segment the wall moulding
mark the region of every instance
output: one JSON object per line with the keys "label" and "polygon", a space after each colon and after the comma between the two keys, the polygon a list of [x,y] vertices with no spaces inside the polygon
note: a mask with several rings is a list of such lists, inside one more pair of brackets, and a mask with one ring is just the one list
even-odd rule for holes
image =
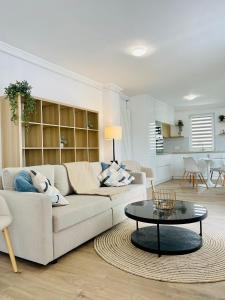
{"label": "wall moulding", "polygon": [[50,62],[44,59],[29,53],[23,50],[10,45],[1,41],[0,42],[0,51],[21,59],[25,61],[41,67],[59,74],[72,79],[79,82],[93,87],[97,89],[102,90],[103,88],[103,84],[69,70],[56,64]]}

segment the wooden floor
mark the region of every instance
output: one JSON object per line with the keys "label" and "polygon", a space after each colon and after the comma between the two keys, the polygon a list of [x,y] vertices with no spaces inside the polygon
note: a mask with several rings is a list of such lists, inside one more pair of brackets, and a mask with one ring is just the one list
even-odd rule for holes
{"label": "wooden floor", "polygon": [[[116,268],[103,261],[95,252],[93,248],[93,241],[91,241],[62,257],[56,265],[42,266],[18,259],[18,266],[21,271],[21,274],[14,274],[11,270],[11,266],[7,255],[0,253],[0,299],[14,299],[18,300],[35,299],[43,300],[60,299],[84,299],[107,300],[111,299],[118,300],[146,300],[162,300],[166,299],[179,300],[187,299],[193,300],[202,299],[206,300],[225,299],[225,281],[216,283],[206,284],[182,284],[168,283],[151,280],[132,275]],[[186,200],[195,201],[203,204],[208,207],[209,217],[203,222],[212,222],[212,226],[217,230],[225,229],[225,189],[221,188],[206,190],[204,189],[198,192],[194,191],[190,186],[184,184],[179,181],[172,181],[161,185],[161,187],[177,190],[177,198]]]}

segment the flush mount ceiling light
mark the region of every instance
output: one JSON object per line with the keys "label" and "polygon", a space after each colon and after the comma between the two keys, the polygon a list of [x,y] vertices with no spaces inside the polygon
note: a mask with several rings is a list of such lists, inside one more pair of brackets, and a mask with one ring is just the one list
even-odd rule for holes
{"label": "flush mount ceiling light", "polygon": [[138,57],[148,56],[154,53],[157,50],[153,47],[149,47],[140,45],[141,46],[136,46],[129,49],[128,52],[130,54],[133,56]]}
{"label": "flush mount ceiling light", "polygon": [[190,94],[183,97],[185,100],[191,101],[201,96],[202,95],[194,94]]}
{"label": "flush mount ceiling light", "polygon": [[132,55],[138,57],[144,56],[147,52],[147,48],[145,47],[135,47],[137,48],[133,48],[131,51]]}

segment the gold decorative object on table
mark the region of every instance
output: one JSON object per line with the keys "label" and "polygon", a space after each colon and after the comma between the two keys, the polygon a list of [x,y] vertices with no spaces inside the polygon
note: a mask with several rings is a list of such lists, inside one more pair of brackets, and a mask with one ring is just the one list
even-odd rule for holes
{"label": "gold decorative object on table", "polygon": [[156,209],[163,210],[170,210],[174,208],[176,203],[176,192],[172,191],[164,190],[156,190],[152,192],[152,194],[153,202],[156,208]]}

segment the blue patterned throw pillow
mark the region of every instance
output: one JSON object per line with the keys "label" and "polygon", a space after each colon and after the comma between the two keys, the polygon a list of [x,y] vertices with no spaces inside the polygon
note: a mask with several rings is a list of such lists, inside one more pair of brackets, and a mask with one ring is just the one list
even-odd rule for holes
{"label": "blue patterned throw pillow", "polygon": [[30,176],[29,172],[22,170],[24,171],[20,171],[15,177],[14,182],[15,190],[19,192],[38,192],[36,188],[34,187],[31,176]]}

